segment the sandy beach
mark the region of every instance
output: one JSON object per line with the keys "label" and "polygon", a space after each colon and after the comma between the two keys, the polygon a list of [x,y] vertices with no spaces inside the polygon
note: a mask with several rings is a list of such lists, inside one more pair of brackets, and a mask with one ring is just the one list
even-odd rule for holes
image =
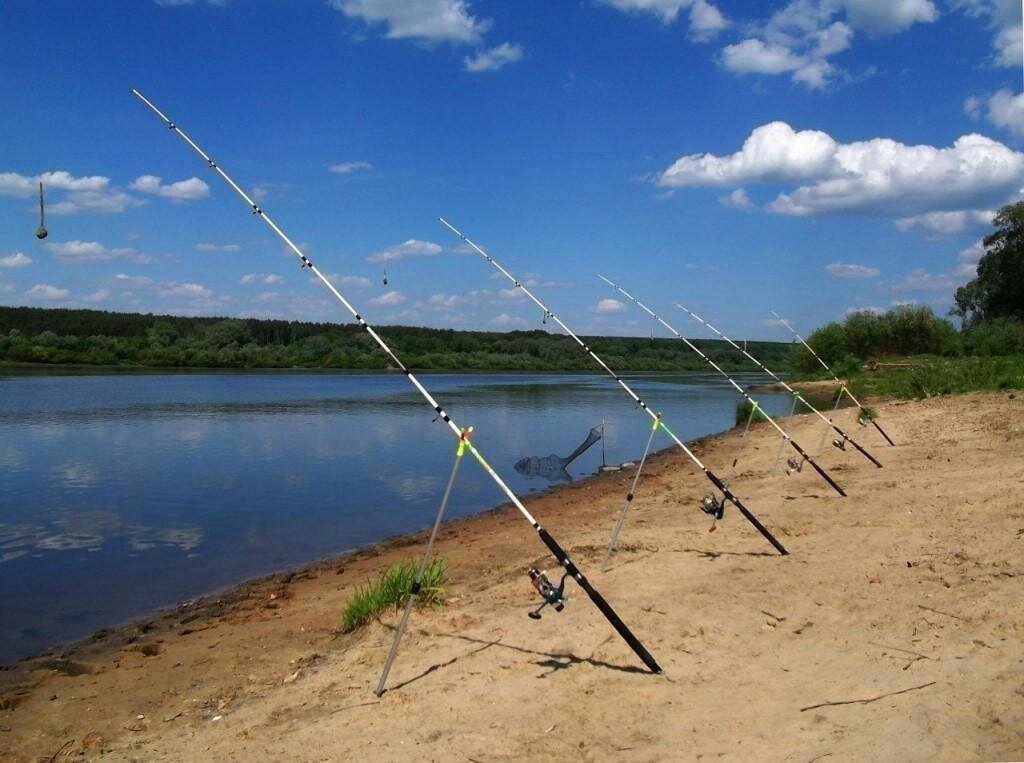
{"label": "sandy beach", "polygon": [[[534,622],[526,613],[539,603],[525,572],[534,563],[556,574],[557,566],[519,513],[507,506],[444,526],[436,549],[450,559],[449,603],[442,609],[415,611],[383,697],[373,694],[398,618],[391,613],[354,634],[339,632],[341,610],[354,590],[396,559],[419,556],[423,533],[240,587],[0,670],[0,760],[445,760],[490,762],[520,760],[1008,760],[1024,758],[1024,399],[1003,393],[934,398],[912,402],[873,401],[896,448],[843,412],[841,424],[885,465],[879,470],[858,454],[829,447],[820,459],[850,495],[837,496],[808,468],[791,477],[769,473],[778,441],[767,424],[756,425],[733,489],[792,552],[783,558],[732,508],[716,528],[695,506],[710,485],[677,448],[651,458],[607,574],[598,565],[633,471],[604,474],[534,497],[526,503],[660,662],[663,674],[650,674],[580,590],[570,583],[568,607]],[[738,430],[696,442],[695,451],[716,473],[727,474]],[[821,420],[800,415],[789,420],[791,433],[809,449],[818,445]]]}

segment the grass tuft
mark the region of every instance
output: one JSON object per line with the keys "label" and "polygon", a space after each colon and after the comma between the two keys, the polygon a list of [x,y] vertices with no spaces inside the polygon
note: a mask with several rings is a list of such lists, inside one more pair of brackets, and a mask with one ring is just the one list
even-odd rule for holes
{"label": "grass tuft", "polygon": [[[403,606],[414,582],[418,563],[412,560],[402,560],[383,570],[376,581],[359,587],[342,614],[342,631],[351,632],[390,608],[397,610]],[[444,605],[445,586],[448,581],[446,557],[439,556],[434,558],[426,567],[417,601],[418,607],[436,607]]]}

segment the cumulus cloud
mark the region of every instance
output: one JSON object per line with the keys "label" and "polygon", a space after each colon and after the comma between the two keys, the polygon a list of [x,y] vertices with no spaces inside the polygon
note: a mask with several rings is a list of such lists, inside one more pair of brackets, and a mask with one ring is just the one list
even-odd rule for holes
{"label": "cumulus cloud", "polygon": [[1024,135],[1024,92],[1016,94],[1004,89],[997,92],[987,99],[987,118],[993,125],[1009,131],[1018,137]]}
{"label": "cumulus cloud", "polygon": [[670,188],[693,186],[736,186],[752,183],[797,183],[795,190],[780,193],[766,209],[779,214],[806,215],[825,213],[852,213],[904,218],[936,212],[956,212],[978,209],[1003,202],[1024,181],[1024,154],[978,134],[966,134],[944,149],[920,144],[913,146],[883,138],[840,144],[822,131],[796,131],[785,122],[773,122],[754,129],[739,151],[730,155],[694,154],[681,157],[654,179],[656,184]]}
{"label": "cumulus cloud", "polygon": [[22,252],[14,252],[6,256],[0,257],[0,268],[19,268],[29,266],[33,260]]}
{"label": "cumulus cloud", "polygon": [[371,304],[382,306],[392,306],[400,304],[406,301],[406,296],[398,291],[392,290],[370,300]]}
{"label": "cumulus cloud", "polygon": [[105,300],[110,296],[110,292],[108,289],[102,288],[96,291],[82,297],[83,300],[89,302],[99,302]]}
{"label": "cumulus cloud", "polygon": [[942,236],[962,233],[972,229],[988,228],[991,224],[995,214],[994,210],[963,210],[950,212],[934,212],[898,219],[895,224],[902,230],[906,230],[914,226],[919,226],[931,234]]}
{"label": "cumulus cloud", "polygon": [[604,314],[626,312],[627,306],[619,300],[611,298],[606,298],[587,308],[591,312]]}
{"label": "cumulus cloud", "polygon": [[333,165],[328,167],[329,171],[343,175],[362,170],[368,170],[373,169],[373,165],[365,161],[348,161]]}
{"label": "cumulus cloud", "polygon": [[332,282],[340,283],[342,287],[357,288],[367,288],[372,285],[372,281],[368,278],[360,276],[345,276],[340,278],[331,278]]}
{"label": "cumulus cloud", "polygon": [[490,49],[479,51],[473,56],[464,58],[464,68],[470,72],[481,72],[498,70],[511,63],[517,62],[523,58],[523,49],[518,45],[506,42]]}
{"label": "cumulus cloud", "polygon": [[881,273],[879,269],[858,264],[852,263],[845,263],[836,261],[828,264],[825,268],[831,275],[841,278],[869,278],[878,276]]}
{"label": "cumulus cloud", "polygon": [[46,172],[33,176],[27,176],[12,172],[0,173],[0,195],[22,198],[28,198],[36,195],[42,181],[45,193],[60,192],[62,197],[56,202],[48,195],[47,212],[54,214],[70,214],[83,211],[102,212],[120,212],[131,206],[137,206],[144,203],[119,189],[111,186],[109,178],[102,176],[91,176],[75,177],[64,170]]}
{"label": "cumulus cloud", "polygon": [[718,202],[725,206],[745,211],[749,211],[753,209],[755,205],[749,197],[745,189],[741,187],[734,190],[726,196],[719,197]]}
{"label": "cumulus cloud", "polygon": [[139,192],[155,195],[176,201],[191,200],[208,197],[210,188],[204,181],[194,176],[190,178],[168,184],[164,184],[159,176],[149,175],[142,175],[130,184],[130,188]]}
{"label": "cumulus cloud", "polygon": [[1022,34],[1021,19],[1021,7],[1018,0],[956,0],[955,6],[970,16],[983,18],[995,32],[992,43],[994,53],[993,61],[996,65],[1020,68],[1022,59]]}
{"label": "cumulus cloud", "polygon": [[464,0],[420,0],[413,2],[406,0],[330,0],[329,5],[349,17],[358,19],[369,25],[383,25],[386,29],[385,36],[392,39],[415,39],[431,42],[445,41],[465,43],[477,43],[492,24],[491,20],[475,18]]}
{"label": "cumulus cloud", "polygon": [[72,240],[64,242],[51,242],[46,245],[52,254],[59,259],[69,262],[84,262],[103,261],[121,258],[130,258],[140,262],[148,262],[151,258],[131,248],[109,248],[99,242],[91,241]]}
{"label": "cumulus cloud", "polygon": [[794,0],[777,11],[762,25],[748,27],[746,38],[722,49],[720,63],[729,70],[743,74],[752,73],[770,75],[790,74],[793,80],[812,89],[826,89],[842,71],[828,60],[850,47],[855,31],[861,31],[873,36],[891,34],[902,31],[913,24],[933,21],[939,16],[932,0]]}
{"label": "cumulus cloud", "polygon": [[707,0],[602,0],[605,4],[624,11],[650,14],[660,19],[666,25],[674,22],[683,10],[689,10],[690,36],[700,41],[709,39],[728,26],[728,22],[719,9]]}
{"label": "cumulus cloud", "polygon": [[41,283],[33,286],[24,293],[27,298],[38,300],[52,301],[66,299],[71,292],[67,289],[58,287],[45,283]]}
{"label": "cumulus cloud", "polygon": [[367,257],[366,261],[372,263],[380,263],[397,260],[411,256],[430,256],[439,254],[443,251],[441,246],[435,243],[414,239],[409,239],[404,242],[383,249]]}

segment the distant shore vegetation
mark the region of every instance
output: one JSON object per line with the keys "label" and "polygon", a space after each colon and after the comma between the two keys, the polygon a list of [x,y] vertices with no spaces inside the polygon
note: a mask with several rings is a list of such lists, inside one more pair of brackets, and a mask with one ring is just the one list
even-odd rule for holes
{"label": "distant shore vegetation", "polygon": [[[0,307],[0,362],[11,363],[170,368],[387,370],[394,364],[359,325],[274,320],[168,316],[86,310],[21,307]],[[540,330],[504,332],[463,331],[402,326],[383,326],[376,328],[408,367],[419,370],[462,371],[594,372],[594,364],[569,337]],[[585,341],[614,369],[646,372],[705,371],[708,366],[680,341],[670,338],[586,337]],[[720,340],[695,340],[704,353],[729,370],[756,370],[739,352]],[[748,350],[774,370],[787,371],[792,357],[790,343],[749,342]]]}

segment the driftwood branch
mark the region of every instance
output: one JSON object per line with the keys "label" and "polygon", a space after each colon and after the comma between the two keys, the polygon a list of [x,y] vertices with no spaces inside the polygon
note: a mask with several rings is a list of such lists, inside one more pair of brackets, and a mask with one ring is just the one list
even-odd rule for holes
{"label": "driftwood branch", "polygon": [[837,701],[833,702],[829,701],[801,708],[800,712],[822,707],[852,704],[868,704],[887,697],[898,695],[925,688],[935,684],[937,682],[933,681],[921,685],[883,694],[872,698]]}

